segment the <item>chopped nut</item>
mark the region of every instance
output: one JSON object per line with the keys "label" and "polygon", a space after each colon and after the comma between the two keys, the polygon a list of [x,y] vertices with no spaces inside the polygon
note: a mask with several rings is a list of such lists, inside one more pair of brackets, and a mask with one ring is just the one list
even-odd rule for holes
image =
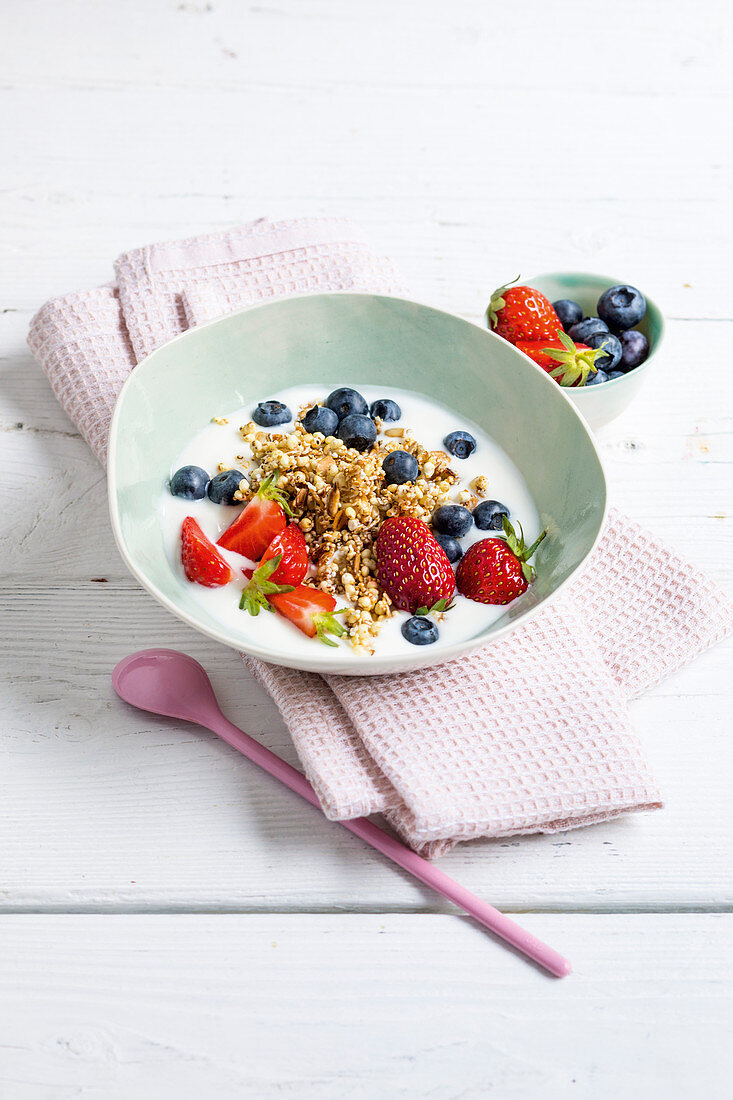
{"label": "chopped nut", "polygon": [[[279,470],[278,487],[287,493],[296,521],[305,536],[314,573],[305,581],[336,596],[343,595],[353,604],[343,616],[351,645],[358,649],[373,653],[373,640],[382,622],[396,613],[389,598],[378,583],[374,543],[381,524],[389,515],[428,519],[436,507],[447,502],[458,477],[450,468],[450,458],[444,451],[428,451],[403,427],[390,427],[366,453],[347,448],[339,439],[305,431],[299,421],[291,433],[279,435],[259,431],[251,422],[239,429],[253,454],[249,474],[253,488],[244,479],[242,495],[248,499],[266,477]],[[415,456],[422,472],[415,482],[398,485],[385,485],[382,464],[387,453],[402,448]]]}

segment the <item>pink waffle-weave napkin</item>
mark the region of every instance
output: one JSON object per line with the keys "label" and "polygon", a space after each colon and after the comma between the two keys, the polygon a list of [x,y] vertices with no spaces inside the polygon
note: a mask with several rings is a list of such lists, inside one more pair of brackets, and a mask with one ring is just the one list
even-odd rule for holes
{"label": "pink waffle-weave napkin", "polygon": [[[733,629],[733,608],[713,582],[618,512],[613,512],[596,553],[571,593],[507,639],[463,659],[420,672],[376,677],[321,677],[244,658],[248,668],[264,684],[283,714],[306,772],[329,818],[343,819],[381,811],[411,846],[432,857],[460,840],[567,829],[609,819],[621,813],[660,807],[660,796],[630,722],[626,702],[677,670]],[[61,403],[101,461],[105,461],[109,423],[116,396],[130,370],[152,350],[193,325],[272,297],[331,290],[405,294],[392,263],[374,253],[360,233],[342,219],[300,219],[276,224],[263,219],[234,230],[135,250],[117,260],[113,284],[56,298],[44,306],[33,320],[28,341]]]}

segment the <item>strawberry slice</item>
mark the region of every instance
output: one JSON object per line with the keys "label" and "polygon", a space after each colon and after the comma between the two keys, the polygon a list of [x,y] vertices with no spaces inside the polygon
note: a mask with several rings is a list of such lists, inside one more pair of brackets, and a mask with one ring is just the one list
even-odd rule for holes
{"label": "strawberry slice", "polygon": [[189,516],[184,519],[181,530],[181,558],[185,574],[188,580],[208,587],[219,587],[227,584],[233,579],[234,573],[230,566],[218,552],[215,546],[204,534],[196,520]]}
{"label": "strawberry slice", "polygon": [[286,584],[277,584],[271,579],[278,569],[282,560],[282,555],[278,554],[255,569],[248,584],[243,590],[238,608],[246,611],[253,616],[257,616],[262,609],[272,613],[273,608],[268,600],[271,596],[292,591],[294,586]]}
{"label": "strawberry slice", "polygon": [[272,540],[255,571],[245,570],[245,575],[249,576],[249,583],[243,591],[239,607],[256,616],[261,609],[273,610],[268,601],[270,595],[290,591],[304,579],[308,566],[307,548],[303,534],[297,524],[290,524]]}
{"label": "strawberry slice", "polygon": [[272,582],[280,584],[299,585],[305,577],[308,567],[308,555],[306,542],[303,534],[298,524],[289,524],[284,530],[275,536],[260,560],[260,566],[277,555],[281,557],[280,564],[270,578]]}
{"label": "strawberry slice", "polygon": [[334,597],[324,591],[300,585],[286,593],[273,595],[268,598],[278,612],[309,637],[316,637],[326,645],[337,646],[334,641],[327,637],[329,633],[339,637],[345,633],[345,628],[334,616],[336,601]]}
{"label": "strawberry slice", "polygon": [[272,541],[287,526],[286,513],[291,514],[285,494],[277,488],[280,471],[276,470],[262,482],[256,495],[245,507],[236,519],[217,541],[218,545],[256,561],[263,555]]}

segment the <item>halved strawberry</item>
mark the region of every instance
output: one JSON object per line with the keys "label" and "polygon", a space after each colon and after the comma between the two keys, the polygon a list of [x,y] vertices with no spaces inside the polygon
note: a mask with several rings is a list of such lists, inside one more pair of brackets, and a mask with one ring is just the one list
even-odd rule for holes
{"label": "halved strawberry", "polygon": [[301,582],[305,576],[308,566],[307,548],[303,534],[297,525],[290,524],[272,540],[255,571],[245,570],[245,575],[249,577],[249,584],[244,588],[239,608],[248,610],[250,614],[257,615],[260,609],[272,610],[267,599],[269,595],[288,591]]}
{"label": "halved strawberry", "polygon": [[596,360],[604,354],[603,347],[593,349],[583,343],[575,343],[562,329],[558,329],[555,338],[548,340],[518,340],[515,346],[540,366],[564,387],[584,386],[589,375],[596,372]]}
{"label": "halved strawberry", "polygon": [[268,597],[275,609],[309,637],[316,637],[325,644],[335,647],[336,643],[326,636],[330,633],[340,638],[345,632],[345,628],[334,616],[336,601],[334,597],[322,590],[300,585],[289,592]]}
{"label": "halved strawberry", "polygon": [[208,587],[219,587],[228,583],[234,578],[234,572],[203,532],[195,519],[189,516],[184,519],[181,530],[181,558],[185,574],[188,580]]}
{"label": "halved strawberry", "polygon": [[270,578],[274,583],[293,585],[299,585],[305,576],[308,568],[308,552],[304,536],[297,524],[291,523],[273,539],[260,560],[260,566],[277,555],[281,557],[280,564]]}
{"label": "halved strawberry", "polygon": [[257,616],[262,608],[270,613],[273,609],[268,601],[271,596],[292,591],[294,586],[287,584],[280,584],[273,582],[272,577],[277,572],[283,556],[279,554],[255,569],[249,582],[242,592],[239,608],[247,611],[253,616]]}
{"label": "halved strawberry", "polygon": [[387,593],[396,607],[414,614],[419,607],[431,608],[440,600],[450,601],[455,589],[455,578],[447,555],[435,538],[430,528],[422,520],[406,517],[391,517],[384,522],[379,532],[375,545],[377,560],[377,577],[381,586]]}
{"label": "halved strawberry", "polygon": [[260,559],[276,535],[285,529],[287,523],[286,514],[291,514],[285,494],[277,488],[280,471],[276,470],[262,482],[256,495],[245,507],[236,519],[217,541],[218,545],[241,554],[255,561]]}

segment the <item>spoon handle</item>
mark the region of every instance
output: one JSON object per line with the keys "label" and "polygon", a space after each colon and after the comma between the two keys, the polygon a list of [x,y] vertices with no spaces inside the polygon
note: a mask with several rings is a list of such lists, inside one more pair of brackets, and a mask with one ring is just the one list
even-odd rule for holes
{"label": "spoon handle", "polygon": [[[571,963],[560,954],[533,936],[496,909],[476,896],[402,843],[365,818],[337,822],[365,841],[421,881],[474,917],[478,922],[554,975],[561,978],[571,973]],[[219,711],[209,725],[210,729],[253,762],[316,807],[321,808],[316,795],[307,779],[297,770],[233,724]]]}

